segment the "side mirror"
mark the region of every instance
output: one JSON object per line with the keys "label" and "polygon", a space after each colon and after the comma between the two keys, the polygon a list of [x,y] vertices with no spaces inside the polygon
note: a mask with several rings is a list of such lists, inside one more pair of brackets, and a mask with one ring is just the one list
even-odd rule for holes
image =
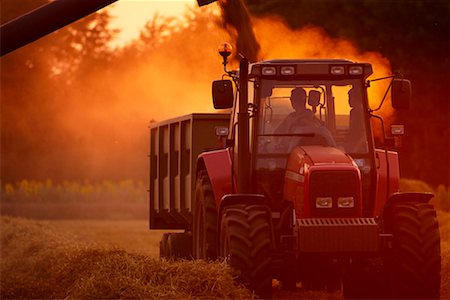
{"label": "side mirror", "polygon": [[320,103],[321,92],[315,90],[311,90],[309,93],[308,98],[308,103],[312,108],[313,112],[315,113],[317,109],[317,107]]}
{"label": "side mirror", "polygon": [[233,106],[233,91],[232,82],[229,80],[218,80],[213,82],[212,89],[214,108],[219,109],[223,109],[232,108]]}
{"label": "side mirror", "polygon": [[411,83],[409,80],[403,79],[394,79],[392,83],[392,91],[391,95],[392,105],[395,109],[408,109],[410,105],[411,93]]}

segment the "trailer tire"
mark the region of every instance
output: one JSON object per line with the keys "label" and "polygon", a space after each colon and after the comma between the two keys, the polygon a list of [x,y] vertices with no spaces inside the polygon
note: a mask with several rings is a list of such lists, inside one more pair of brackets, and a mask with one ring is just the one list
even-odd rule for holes
{"label": "trailer tire", "polygon": [[176,259],[190,259],[192,256],[192,235],[189,233],[169,233],[167,237],[167,243],[166,241],[167,246],[166,248],[167,258]]}
{"label": "trailer tire", "polygon": [[439,226],[435,210],[431,204],[415,202],[403,202],[390,205],[387,212],[385,221],[386,227],[393,235],[392,246],[392,250],[387,253],[386,258],[386,265],[391,275],[389,279],[393,298],[435,299],[439,299],[440,295],[440,283],[441,259]]}
{"label": "trailer tire", "polygon": [[210,180],[206,171],[202,169],[199,173],[196,186],[196,204],[194,216],[193,239],[193,253],[195,258],[213,260],[217,259],[218,251],[218,215],[214,196]]}
{"label": "trailer tire", "polygon": [[167,242],[169,235],[169,233],[164,233],[160,242],[160,257],[163,258],[169,258],[168,247]]}
{"label": "trailer tire", "polygon": [[230,266],[238,272],[238,280],[256,293],[259,297],[264,299],[271,298],[272,294],[272,281],[271,266],[272,238],[271,218],[266,207],[261,205],[233,205],[224,209],[221,221],[221,240],[220,253],[222,257],[226,258]]}

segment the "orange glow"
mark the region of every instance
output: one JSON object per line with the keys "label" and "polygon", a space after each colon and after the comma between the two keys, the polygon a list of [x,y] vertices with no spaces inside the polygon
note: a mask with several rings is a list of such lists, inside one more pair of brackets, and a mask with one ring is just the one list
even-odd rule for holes
{"label": "orange glow", "polygon": [[[69,109],[61,114],[61,122],[65,131],[78,142],[77,157],[83,158],[89,166],[89,172],[93,174],[116,174],[115,178],[120,178],[120,174],[139,174],[145,177],[147,164],[148,138],[147,124],[151,120],[161,121],[165,119],[195,112],[214,112],[211,97],[211,81],[221,77],[223,70],[222,60],[217,51],[217,45],[229,40],[235,46],[228,33],[218,27],[217,22],[207,14],[200,14],[195,24],[175,33],[159,47],[138,61],[129,60],[127,69],[116,73],[99,74],[94,73],[86,75],[86,86],[91,89],[88,94],[98,95],[86,110],[86,103],[73,101]],[[261,46],[263,58],[344,58],[356,61],[373,63],[374,73],[373,78],[390,74],[389,62],[379,54],[374,52],[361,53],[351,42],[329,38],[320,28],[309,27],[298,30],[290,30],[279,20],[273,19],[254,20],[256,34]],[[377,106],[386,88],[385,84],[376,83],[369,89],[373,107]],[[77,98],[82,99],[86,91],[80,91]],[[232,61],[229,69],[237,68],[236,63]],[[114,98],[105,98],[105,95],[114,95]],[[107,93],[101,90],[105,88],[109,89]],[[387,103],[383,107],[390,107]]]}
{"label": "orange glow", "polygon": [[139,34],[146,22],[150,21],[156,14],[165,17],[173,17],[177,18],[183,15],[189,7],[196,5],[196,0],[167,0],[163,1],[153,0],[121,0],[106,9],[113,18],[110,27],[113,28],[117,28],[121,30],[113,46],[122,46],[139,37]]}
{"label": "orange glow", "polygon": [[[217,7],[213,5],[196,9],[189,25],[181,27],[159,45],[144,53],[137,59],[133,57],[124,57],[110,69],[104,70],[93,64],[77,82],[77,88],[68,89],[62,98],[53,98],[48,102],[50,120],[48,124],[41,122],[38,130],[24,116],[34,114],[34,101],[27,110],[19,106],[9,110],[10,115],[17,115],[15,126],[26,148],[28,144],[39,146],[39,157],[16,157],[14,153],[8,158],[12,164],[22,164],[22,170],[33,166],[30,178],[58,178],[65,179],[84,178],[99,179],[146,178],[148,174],[148,125],[151,120],[158,121],[195,112],[214,112],[211,96],[211,81],[221,78],[223,71],[222,59],[217,52],[217,46],[228,40],[236,50],[236,42],[232,41],[229,34],[219,27]],[[360,52],[351,42],[330,38],[322,29],[311,27],[291,31],[279,18],[254,19],[255,30],[264,59],[281,58],[343,58],[372,64],[375,72],[370,78],[382,77],[390,74],[389,61],[376,52]],[[377,107],[386,89],[388,81],[372,84],[369,91],[373,107]],[[36,82],[36,93],[54,88],[42,78],[42,82]],[[383,115],[391,112],[389,103],[385,103]],[[229,70],[237,67],[236,61],[230,61]]]}
{"label": "orange glow", "polygon": [[[328,36],[321,28],[310,26],[295,30],[289,29],[282,19],[271,17],[253,20],[257,39],[261,46],[261,56],[265,59],[279,59],[298,58],[302,59],[315,58],[327,58],[346,59],[357,62],[366,62],[371,63],[374,71],[369,79],[387,76],[391,74],[390,64],[388,60],[376,52],[360,52],[355,45],[349,41],[342,39],[335,39]],[[368,90],[371,109],[377,108],[387,88],[389,81],[385,81],[374,83]],[[381,113],[386,117],[390,116],[393,112],[389,102],[383,105]]]}

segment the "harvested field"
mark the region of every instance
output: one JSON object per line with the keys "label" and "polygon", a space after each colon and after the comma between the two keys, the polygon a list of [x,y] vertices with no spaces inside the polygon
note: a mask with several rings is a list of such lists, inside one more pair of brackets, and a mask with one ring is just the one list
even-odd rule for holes
{"label": "harvested field", "polygon": [[156,259],[146,255],[128,252],[122,249],[98,246],[87,246],[63,236],[48,222],[40,222],[14,218],[3,217],[1,223],[1,277],[1,299],[34,298],[67,298],[71,299],[126,298],[140,299],[161,298],[179,299],[226,298],[247,299],[253,297],[249,291],[235,283],[228,267],[223,262],[209,263],[198,261],[176,262]]}
{"label": "harvested field", "polygon": [[[207,263],[199,261],[190,261],[176,262],[157,259],[159,252],[158,245],[162,231],[148,231],[146,221],[99,221],[77,220],[35,221],[18,218],[2,217],[1,226],[1,299],[32,298],[82,298],[86,299],[101,298],[173,298],[177,299],[190,298],[227,298],[248,299],[253,297],[250,292],[234,283],[232,274],[228,267],[222,262]],[[442,274],[441,299],[450,299],[449,283],[450,265],[450,213],[440,212],[439,217],[441,225],[442,245]],[[274,295],[276,299],[342,299],[342,294],[338,292],[332,294],[298,289],[294,292],[279,291],[274,281]]]}
{"label": "harvested field", "polygon": [[[223,262],[183,261],[179,262],[160,260],[158,246],[162,231],[148,231],[146,221],[110,221],[72,220],[38,221],[3,216],[1,222],[1,299],[60,298],[78,299],[117,298],[150,299],[160,298],[181,299],[208,299],[217,298],[250,299],[254,298],[251,292],[234,282],[231,270]],[[299,289],[295,292],[282,292],[277,289],[277,283],[274,281],[274,297],[280,299],[335,299],[342,298],[340,293],[306,292]]]}
{"label": "harvested field", "polygon": [[[108,203],[102,200],[76,201],[50,201],[12,198],[2,202],[1,233],[1,260],[0,264],[1,278],[0,299],[61,298],[91,299],[96,298],[157,298],[184,299],[225,298],[248,299],[254,297],[249,291],[235,283],[230,269],[222,262],[209,263],[188,261],[179,262],[159,260],[159,241],[164,231],[148,231],[148,220],[139,216],[110,213],[122,210],[114,206],[119,202],[110,202],[108,215],[103,209],[94,210],[96,204]],[[448,209],[448,189],[441,188],[435,191],[429,190],[437,195],[433,201],[437,207],[441,233],[442,267],[441,299],[450,299],[450,216]],[[305,291],[300,288],[293,292],[286,292],[278,290],[278,284],[274,280],[274,299],[342,299],[342,292],[331,293]],[[48,219],[39,221],[5,216],[5,203],[18,214],[27,215],[39,219],[43,217]],[[69,213],[78,204],[81,218],[61,219],[61,211]],[[417,182],[405,179],[402,183],[402,190],[418,191]],[[125,204],[138,211],[142,211],[143,201],[131,201]],[[38,213],[37,206],[47,205],[44,214]]]}

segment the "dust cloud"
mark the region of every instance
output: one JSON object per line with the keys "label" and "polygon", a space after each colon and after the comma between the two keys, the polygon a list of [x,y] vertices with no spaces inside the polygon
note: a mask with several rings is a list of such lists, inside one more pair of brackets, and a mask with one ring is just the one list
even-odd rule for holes
{"label": "dust cloud", "polygon": [[[261,56],[265,59],[292,59],[296,58],[307,59],[321,58],[340,59],[346,59],[357,62],[366,62],[371,63],[374,72],[369,79],[383,77],[391,74],[391,69],[389,61],[380,54],[376,52],[362,52],[351,42],[347,40],[331,38],[321,28],[317,27],[309,26],[296,30],[289,28],[282,19],[274,17],[268,17],[254,20],[256,37],[261,45]],[[375,83],[368,90],[371,108],[377,108],[379,103],[383,97],[388,85],[388,80],[383,83]],[[388,116],[393,113],[389,105],[384,105],[381,112],[384,116]]]}
{"label": "dust cloud", "polygon": [[[375,72],[372,78],[391,74],[388,60],[375,52],[360,52],[357,47],[348,41],[330,38],[321,28],[311,27],[294,30],[288,28],[282,20],[275,18],[251,19],[256,38],[246,46],[239,44],[242,39],[239,29],[229,33],[223,27],[223,22],[216,12],[207,11],[196,14],[189,25],[175,31],[158,46],[143,54],[137,59],[133,57],[126,58],[116,67],[105,70],[93,67],[83,75],[81,87],[67,90],[63,99],[51,95],[52,86],[44,82],[28,87],[31,95],[44,92],[49,104],[39,111],[44,114],[39,118],[40,124],[33,128],[32,122],[36,117],[26,118],[35,114],[33,106],[21,107],[3,107],[2,115],[7,110],[9,116],[17,115],[17,123],[11,128],[18,136],[2,156],[2,182],[15,181],[23,178],[34,179],[72,180],[87,179],[97,180],[106,179],[133,179],[144,180],[148,177],[149,125],[152,120],[158,121],[194,112],[214,112],[211,97],[211,81],[221,77],[223,70],[220,57],[217,53],[217,46],[225,41],[231,42],[234,47],[253,49],[250,56],[260,59],[285,58],[340,58],[372,63]],[[369,95],[373,100],[372,107],[376,107],[387,87],[381,84],[375,84],[369,90]],[[383,111],[387,116],[391,111]],[[19,88],[11,85],[7,88]]]}

